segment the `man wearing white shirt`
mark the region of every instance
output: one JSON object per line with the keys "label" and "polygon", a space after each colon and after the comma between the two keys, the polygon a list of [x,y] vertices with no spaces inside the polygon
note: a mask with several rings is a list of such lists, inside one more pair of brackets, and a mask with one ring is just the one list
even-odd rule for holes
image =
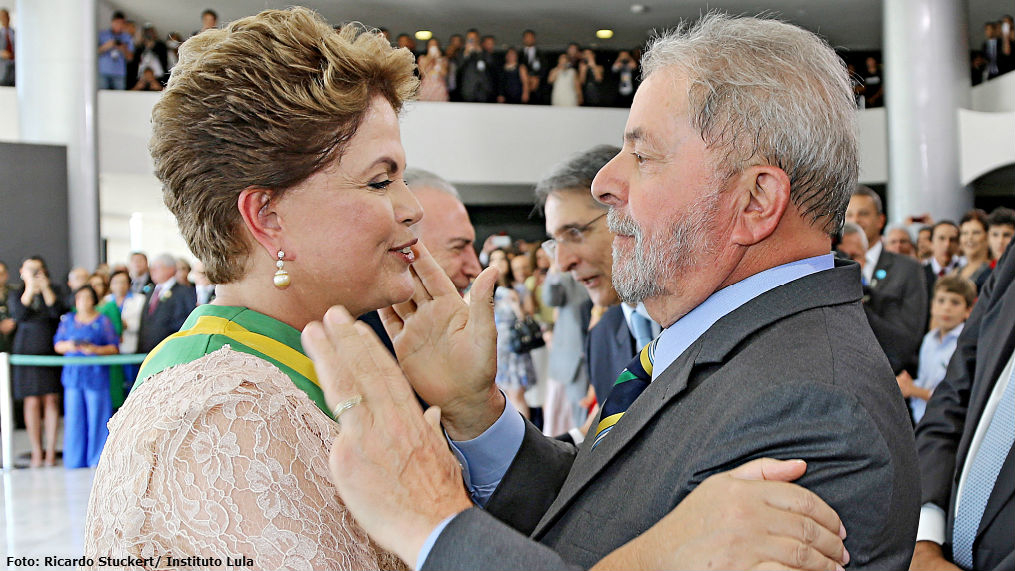
{"label": "man wearing white shirt", "polygon": [[881,231],[885,223],[885,218],[880,197],[866,186],[858,185],[852,194],[846,212],[846,220],[863,228],[869,245],[866,254],[866,263],[862,265],[863,283],[867,286],[864,307],[872,328],[896,375],[905,369],[915,372],[918,351],[925,329],[928,311],[928,296],[923,269],[914,259],[885,251],[881,238]]}
{"label": "man wearing white shirt", "polygon": [[[614,252],[613,283],[623,300],[641,302],[665,331],[630,363],[603,406],[608,411],[617,397],[630,397],[604,438],[588,438],[578,450],[542,436],[507,405],[490,377],[486,342],[473,357],[442,365],[432,347],[458,347],[466,355],[488,325],[493,273],[480,274],[472,290],[472,306],[454,307],[455,322],[469,322],[455,332],[430,319],[454,300],[454,289],[424,255],[413,268],[422,281],[413,302],[384,313],[396,334],[433,339],[425,351],[399,353],[400,372],[390,363],[366,382],[346,373],[342,358],[379,351],[372,339],[352,334],[340,311],[331,312],[325,326],[309,325],[303,339],[331,402],[341,406],[342,433],[332,449],[332,475],[350,511],[376,541],[422,569],[578,569],[606,559],[618,568],[751,568],[766,559],[732,560],[754,550],[754,541],[696,549],[684,544],[711,521],[694,513],[695,495],[723,471],[758,457],[805,458],[810,466],[799,482],[835,508],[845,525],[847,554],[782,566],[832,568],[837,564],[896,570],[910,561],[919,507],[915,451],[904,401],[862,310],[859,268],[852,262],[833,262],[830,236],[839,231],[858,171],[852,84],[839,57],[814,34],[781,22],[710,14],[694,25],[655,39],[643,59],[644,76],[625,127],[624,148],[598,174],[591,188],[598,201],[608,205]],[[402,371],[425,400],[441,407],[426,414],[430,423],[438,420],[464,463],[465,487],[435,430],[398,403]],[[766,546],[791,545],[774,519],[762,525],[773,533]],[[653,529],[670,521],[685,521],[670,533],[654,536]],[[736,525],[743,530],[768,517],[744,515]],[[631,546],[647,537],[660,537],[653,549]],[[720,496],[707,514],[728,513]]]}

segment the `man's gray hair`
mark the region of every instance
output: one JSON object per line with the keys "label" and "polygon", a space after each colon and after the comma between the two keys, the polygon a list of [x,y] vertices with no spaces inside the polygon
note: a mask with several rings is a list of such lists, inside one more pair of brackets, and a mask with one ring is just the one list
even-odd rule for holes
{"label": "man's gray hair", "polygon": [[811,32],[776,20],[747,17],[737,18],[711,11],[692,26],[686,23],[652,40],[642,60],[645,78],[660,70],[672,69],[687,77],[688,119],[712,152],[711,166],[718,175],[729,177],[758,162],[782,168],[790,178],[790,198],[804,216],[830,234],[836,233],[844,221],[846,207],[858,177],[858,152],[856,136],[856,109],[851,82],[844,64],[828,44]]}
{"label": "man's gray hair", "polygon": [[150,265],[154,266],[156,265],[166,267],[176,268],[176,258],[168,253],[164,253],[157,256],[151,260]]}
{"label": "man's gray hair", "polygon": [[904,232],[911,243],[915,244],[915,242],[912,231],[907,225],[900,223],[894,223],[889,225],[885,228],[883,232],[883,236],[887,236],[891,232],[896,230],[900,230]]}
{"label": "man's gray hair", "polygon": [[608,206],[596,202],[591,194],[592,182],[599,171],[621,151],[619,147],[608,145],[599,145],[590,149],[573,155],[555,165],[537,184],[535,190],[535,195],[537,207],[542,209],[549,195],[555,192],[566,191],[581,192],[587,194],[590,200],[603,209]]}
{"label": "man's gray hair", "polygon": [[403,179],[410,188],[410,190],[425,188],[429,188],[444,192],[452,196],[461,203],[461,197],[457,189],[448,181],[432,172],[417,168],[409,168],[404,171]]}
{"label": "man's gray hair", "polygon": [[869,249],[869,243],[867,239],[865,231],[857,224],[850,222],[844,222],[841,232],[841,235],[844,239],[847,235],[854,234],[858,234],[865,250]]}

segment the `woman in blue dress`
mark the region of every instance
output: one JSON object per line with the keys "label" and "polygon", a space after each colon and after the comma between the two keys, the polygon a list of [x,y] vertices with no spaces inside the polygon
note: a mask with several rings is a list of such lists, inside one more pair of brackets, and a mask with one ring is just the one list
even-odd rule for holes
{"label": "woman in blue dress", "polygon": [[[112,415],[112,404],[109,382],[109,367],[100,365],[67,365],[63,367],[62,382],[64,389],[65,423],[63,457],[65,468],[93,467],[97,465],[108,434],[107,423]],[[63,316],[54,339],[54,347],[57,353],[67,356],[84,356],[107,355],[118,353],[119,338],[109,318],[97,312],[98,297],[92,286],[86,285],[77,289],[74,294],[76,311]]]}

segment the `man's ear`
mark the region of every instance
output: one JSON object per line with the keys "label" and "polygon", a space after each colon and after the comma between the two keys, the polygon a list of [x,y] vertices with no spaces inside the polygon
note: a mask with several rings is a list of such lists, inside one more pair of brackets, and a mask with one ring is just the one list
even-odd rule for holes
{"label": "man's ear", "polygon": [[737,195],[734,230],[731,237],[737,245],[748,246],[754,245],[764,240],[776,230],[790,202],[790,183],[788,175],[780,168],[769,165],[755,165],[747,168],[737,177],[732,190]]}
{"label": "man's ear", "polygon": [[285,250],[282,238],[282,221],[276,209],[277,204],[275,191],[261,187],[252,186],[244,189],[238,196],[237,205],[245,227],[256,242],[274,259],[279,250]]}

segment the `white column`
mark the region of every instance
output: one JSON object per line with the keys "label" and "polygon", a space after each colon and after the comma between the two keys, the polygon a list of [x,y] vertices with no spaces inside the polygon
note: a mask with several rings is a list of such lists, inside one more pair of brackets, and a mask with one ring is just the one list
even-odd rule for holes
{"label": "white column", "polygon": [[966,0],[884,0],[884,69],[886,106],[888,126],[889,173],[887,192],[888,213],[892,221],[900,221],[908,215],[928,212],[936,219],[959,217],[973,205],[972,189],[962,186],[960,175],[960,148],[958,108],[968,108],[970,99],[970,77],[968,57],[968,4]]}
{"label": "white column", "polygon": [[71,265],[92,268],[98,266],[100,245],[96,118],[96,63],[97,57],[96,0],[17,0],[16,9],[18,19],[16,85],[22,142],[67,145],[69,228],[69,258]]}

